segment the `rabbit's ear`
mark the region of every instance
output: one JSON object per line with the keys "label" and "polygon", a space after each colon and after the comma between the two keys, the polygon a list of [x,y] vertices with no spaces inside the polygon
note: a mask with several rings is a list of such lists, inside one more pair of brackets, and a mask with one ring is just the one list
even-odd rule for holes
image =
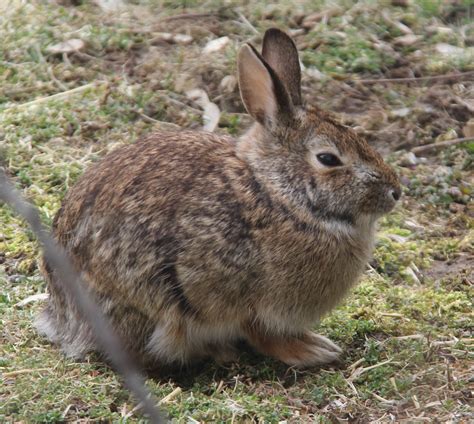
{"label": "rabbit's ear", "polygon": [[276,28],[270,28],[265,33],[263,42],[262,55],[266,61],[276,73],[287,89],[294,105],[301,105],[301,72],[298,53],[295,43],[286,33]]}
{"label": "rabbit's ear", "polygon": [[274,70],[269,66],[258,52],[249,44],[245,44],[240,50],[238,56],[238,77],[241,96],[246,109],[251,116],[264,126],[268,126],[275,122],[291,118],[293,114],[293,108],[291,99],[285,87]]}

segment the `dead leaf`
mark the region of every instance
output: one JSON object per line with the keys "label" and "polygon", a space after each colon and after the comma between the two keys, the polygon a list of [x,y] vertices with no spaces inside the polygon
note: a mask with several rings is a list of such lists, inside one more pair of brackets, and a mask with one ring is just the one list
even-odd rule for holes
{"label": "dead leaf", "polygon": [[203,116],[204,125],[203,126],[203,130],[213,132],[217,126],[219,122],[220,116],[220,110],[218,106],[214,103],[210,102],[207,94],[204,90],[200,89],[195,89],[187,92],[186,94],[188,98],[196,102],[204,111]]}
{"label": "dead leaf", "polygon": [[95,3],[105,12],[110,12],[117,11],[121,9],[125,6],[124,2],[121,0],[94,0],[94,4]]}
{"label": "dead leaf", "polygon": [[458,138],[458,135],[455,129],[452,128],[437,136],[435,140],[436,142],[445,141],[446,141]]}
{"label": "dead leaf", "polygon": [[230,38],[227,36],[225,36],[209,41],[204,48],[203,51],[204,54],[209,54],[217,52],[225,48],[230,41]]}
{"label": "dead leaf", "polygon": [[56,54],[71,53],[76,52],[82,50],[85,46],[85,42],[80,39],[71,39],[66,41],[47,47],[47,52],[52,54]]}
{"label": "dead leaf", "polygon": [[469,120],[463,128],[463,133],[465,137],[474,137],[474,118],[473,118]]}
{"label": "dead leaf", "polygon": [[444,34],[449,35],[454,33],[454,30],[448,27],[434,25],[430,25],[425,28],[428,34]]}
{"label": "dead leaf", "polygon": [[206,104],[204,109],[204,113],[203,117],[204,123],[203,129],[207,131],[213,132],[218,125],[220,117],[220,108],[214,103],[210,102]]}
{"label": "dead leaf", "polygon": [[445,43],[440,43],[436,44],[436,51],[441,54],[445,56],[454,56],[463,55],[465,51],[465,49]]}
{"label": "dead leaf", "polygon": [[226,75],[221,81],[219,85],[219,88],[221,92],[228,93],[228,94],[233,93],[237,85],[237,78],[233,75]]}
{"label": "dead leaf", "polygon": [[387,23],[396,28],[401,32],[406,35],[411,34],[413,34],[413,31],[408,26],[397,20],[393,20],[391,16],[387,10],[382,11],[382,16]]}
{"label": "dead leaf", "polygon": [[391,111],[391,115],[395,117],[404,117],[408,116],[411,111],[411,109],[406,107],[402,107],[404,108],[394,109]]}
{"label": "dead leaf", "polygon": [[158,32],[160,33],[155,33],[153,38],[151,41],[152,44],[160,41],[164,41],[169,43],[182,44],[184,45],[189,44],[193,41],[193,37],[189,35],[185,34],[175,34],[164,32]]}
{"label": "dead leaf", "polygon": [[316,23],[321,22],[327,22],[331,18],[340,15],[344,12],[344,9],[336,6],[321,12],[317,12],[307,15],[303,20],[301,26],[306,29],[312,29]]}
{"label": "dead leaf", "polygon": [[402,46],[410,46],[416,43],[420,40],[420,37],[416,35],[412,34],[408,34],[394,38],[393,42],[395,45]]}
{"label": "dead leaf", "polygon": [[189,35],[185,34],[177,34],[173,36],[173,41],[177,44],[188,44],[192,42],[193,41],[193,37]]}

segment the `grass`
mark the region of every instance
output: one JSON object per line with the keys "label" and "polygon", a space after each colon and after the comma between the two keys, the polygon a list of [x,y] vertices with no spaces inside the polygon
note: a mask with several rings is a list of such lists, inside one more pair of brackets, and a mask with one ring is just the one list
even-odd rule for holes
{"label": "grass", "polygon": [[[473,78],[453,84],[381,85],[357,85],[352,79],[422,75],[474,70],[470,57],[473,41],[471,4],[425,1],[414,1],[406,8],[378,2],[280,2],[278,7],[267,2],[143,2],[121,13],[107,14],[88,2],[75,6],[13,1],[0,17],[0,161],[23,193],[39,208],[44,223],[49,225],[64,195],[86,167],[119,145],[132,142],[150,131],[174,125],[196,128],[202,125],[200,109],[185,96],[188,89],[202,87],[223,112],[218,132],[239,135],[248,123],[236,88],[222,89],[221,80],[235,73],[235,55],[239,44],[251,38],[257,45],[262,37],[254,35],[273,25],[299,31],[310,13],[337,6],[339,11],[328,19],[319,20],[295,36],[305,67],[320,70],[321,79],[304,75],[305,98],[339,112],[343,121],[356,127],[386,155],[402,177],[405,193],[400,206],[382,221],[374,257],[361,282],[345,302],[322,322],[319,329],[345,349],[341,364],[320,369],[296,370],[244,350],[239,362],[223,367],[209,362],[171,375],[151,375],[147,383],[158,399],[167,399],[162,408],[178,422],[333,422],[337,421],[468,422],[471,417],[473,354],[473,294],[472,143],[456,146],[408,167],[405,163],[406,148],[440,139],[461,137],[465,124],[472,116],[465,104],[474,94]],[[111,421],[145,422],[117,375],[93,355],[81,364],[70,360],[36,334],[31,324],[42,302],[18,306],[19,301],[47,290],[37,267],[38,247],[30,231],[6,206],[0,206],[0,421],[13,422]],[[79,53],[51,55],[47,46],[78,37],[86,44]],[[226,48],[208,59],[201,55],[206,41],[226,34],[232,39]],[[186,46],[157,41],[158,32],[189,33],[194,40]],[[403,23],[420,38],[413,46],[401,47],[393,41],[402,34],[396,22]],[[441,57],[434,51],[441,41],[464,49],[465,57]],[[174,14],[212,12],[209,16],[180,20],[159,19]],[[400,108],[410,108],[406,116],[393,115]],[[450,27],[450,32],[426,29],[430,27]],[[60,98],[37,100],[68,92]]]}

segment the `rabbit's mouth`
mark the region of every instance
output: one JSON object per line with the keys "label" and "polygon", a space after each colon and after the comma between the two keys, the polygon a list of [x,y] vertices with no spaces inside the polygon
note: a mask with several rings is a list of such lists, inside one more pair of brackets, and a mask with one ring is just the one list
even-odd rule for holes
{"label": "rabbit's mouth", "polygon": [[393,210],[401,196],[401,192],[399,188],[390,187],[384,190],[381,194],[374,202],[370,202],[369,205],[370,213],[378,217],[386,214]]}
{"label": "rabbit's mouth", "polygon": [[387,213],[391,211],[395,206],[399,200],[401,196],[401,190],[400,186],[390,186],[385,190],[383,202],[385,206],[385,210],[384,213]]}

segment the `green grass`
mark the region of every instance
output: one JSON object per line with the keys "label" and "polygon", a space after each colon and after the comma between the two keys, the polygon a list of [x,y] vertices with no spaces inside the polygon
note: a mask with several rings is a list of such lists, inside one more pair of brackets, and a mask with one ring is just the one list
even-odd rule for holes
{"label": "green grass", "polygon": [[[461,137],[467,114],[452,96],[466,100],[472,97],[472,79],[455,86],[410,85],[353,85],[350,80],[391,76],[393,71],[405,65],[425,76],[451,70],[472,71],[474,62],[454,57],[440,59],[432,53],[438,41],[468,48],[470,33],[460,31],[471,11],[468,4],[448,23],[445,18],[456,8],[439,1],[417,1],[404,8],[374,1],[302,2],[225,2],[143,2],[128,16],[106,15],[88,2],[74,8],[33,1],[27,4],[14,1],[0,19],[0,161],[21,191],[39,208],[44,223],[49,226],[65,194],[87,166],[121,144],[133,142],[147,132],[174,124],[195,129],[202,124],[199,106],[188,100],[185,93],[189,88],[202,87],[223,111],[218,132],[239,135],[249,121],[244,115],[237,89],[229,93],[218,86],[223,77],[234,74],[237,46],[253,37],[255,45],[262,39],[239,17],[240,12],[260,32],[273,25],[299,30],[306,15],[339,4],[341,12],[295,36],[304,64],[325,73],[321,80],[304,75],[305,98],[343,113],[344,122],[357,126],[389,156],[405,183],[403,200],[394,212],[382,220],[373,260],[361,283],[345,301],[321,323],[318,330],[345,348],[341,363],[320,369],[296,370],[244,350],[239,361],[224,367],[208,362],[168,375],[149,375],[148,386],[159,399],[175,393],[162,407],[178,422],[333,422],[338,419],[368,423],[392,414],[398,422],[420,416],[439,422],[469,420],[470,382],[473,357],[473,291],[472,281],[473,223],[471,215],[473,143],[456,145],[413,167],[402,166],[404,151],[396,151],[399,142],[412,137],[412,143],[431,143],[436,139]],[[127,422],[146,422],[118,376],[93,355],[81,364],[64,357],[56,348],[37,335],[32,324],[42,302],[18,306],[19,301],[47,290],[37,267],[38,246],[30,230],[7,206],[0,206],[0,422],[56,422],[80,420]],[[83,52],[66,56],[48,54],[48,46],[75,37],[86,42]],[[391,20],[406,24],[421,40],[404,50],[392,43],[402,33],[381,14],[384,9]],[[228,47],[211,58],[202,58],[202,48],[209,39],[227,34],[232,40]],[[156,32],[183,33],[187,31],[195,38],[188,46],[155,42]],[[159,16],[214,11],[216,16],[180,21],[158,21]],[[446,37],[426,32],[427,25],[449,26],[453,31]],[[391,110],[410,107],[407,117],[392,117]],[[408,61],[396,63],[392,50]],[[459,188],[463,196],[454,199],[453,188]],[[64,97],[41,100],[65,91]]]}

